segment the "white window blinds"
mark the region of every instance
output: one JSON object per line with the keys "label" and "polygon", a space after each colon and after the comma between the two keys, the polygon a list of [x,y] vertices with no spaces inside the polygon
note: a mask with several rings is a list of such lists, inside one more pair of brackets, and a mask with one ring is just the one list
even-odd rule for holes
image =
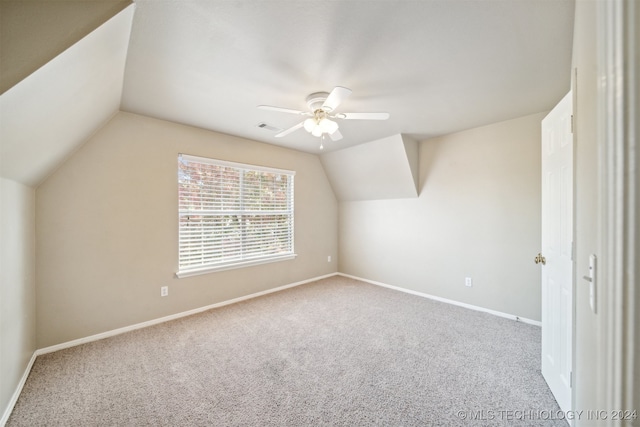
{"label": "white window blinds", "polygon": [[294,206],[293,201],[295,172],[209,159],[182,154],[178,157],[179,225],[179,277],[220,269],[291,258],[294,254],[293,240]]}

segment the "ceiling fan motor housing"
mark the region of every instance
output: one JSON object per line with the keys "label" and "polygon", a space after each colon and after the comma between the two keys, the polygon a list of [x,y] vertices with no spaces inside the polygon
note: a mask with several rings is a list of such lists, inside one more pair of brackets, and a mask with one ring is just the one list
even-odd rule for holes
{"label": "ceiling fan motor housing", "polygon": [[327,107],[322,108],[323,105],[327,98],[328,98],[329,94],[328,92],[317,92],[309,95],[306,99],[306,103],[309,109],[313,112],[319,109],[322,109],[328,113],[333,110]]}

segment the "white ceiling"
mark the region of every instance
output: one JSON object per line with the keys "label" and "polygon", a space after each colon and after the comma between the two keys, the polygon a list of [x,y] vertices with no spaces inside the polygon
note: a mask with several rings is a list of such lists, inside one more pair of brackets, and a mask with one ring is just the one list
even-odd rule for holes
{"label": "white ceiling", "polygon": [[130,7],[122,11],[0,96],[0,176],[32,186],[37,186],[98,129],[103,125],[118,111],[121,100],[126,54],[134,8]]}
{"label": "white ceiling", "polygon": [[0,176],[36,187],[119,109],[318,154],[320,142],[302,129],[279,140],[272,132],[255,127],[260,122],[287,129],[301,119],[297,116],[256,109],[261,103],[303,110],[308,93],[331,90],[336,85],[350,87],[354,93],[339,106],[338,112],[390,112],[389,121],[340,121],[341,142],[325,141],[325,153],[403,133],[419,140],[550,109],[569,90],[574,1],[570,0],[429,0],[420,1],[376,0],[362,1],[250,0],[140,0],[123,11],[0,96]]}
{"label": "white ceiling", "polygon": [[324,153],[320,156],[322,164],[336,196],[339,201],[373,200],[414,198],[419,196],[418,179],[418,145],[416,141],[400,134],[331,152]]}
{"label": "white ceiling", "polygon": [[330,91],[335,85],[346,86],[354,92],[339,108],[338,112],[390,112],[389,121],[339,121],[344,140],[325,143],[325,152],[403,133],[419,140],[551,109],[569,89],[574,5],[573,0],[433,0],[305,1],[299,0],[175,1],[137,0],[124,77],[121,110],[128,111],[315,153],[319,152],[319,141],[301,129],[280,140],[272,132],[255,127],[260,121],[284,129],[301,121],[298,116],[256,109],[256,105],[265,104],[305,110],[305,97],[315,91]]}

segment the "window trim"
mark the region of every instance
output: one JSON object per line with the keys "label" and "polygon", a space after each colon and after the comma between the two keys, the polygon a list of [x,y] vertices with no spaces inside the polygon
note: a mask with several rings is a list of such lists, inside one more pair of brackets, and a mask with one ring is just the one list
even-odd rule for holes
{"label": "window trim", "polygon": [[[294,243],[295,239],[295,219],[294,198],[295,184],[290,195],[291,199],[292,228],[291,226],[291,246],[292,252],[283,254],[267,255],[256,257],[246,260],[236,260],[225,262],[216,263],[215,265],[207,265],[199,267],[180,270],[180,255],[179,251],[180,237],[180,232],[178,229],[178,268],[175,274],[177,278],[184,278],[208,273],[252,266],[295,259],[297,256]],[[295,171],[264,166],[240,163],[197,156],[180,153],[178,155],[178,162],[183,160],[218,166],[228,167],[245,170],[288,175],[293,179],[296,173]],[[180,217],[180,206],[178,200],[178,224]]]}
{"label": "window trim", "polygon": [[298,255],[294,253],[292,254],[288,254],[276,257],[259,258],[246,261],[225,263],[214,266],[205,267],[197,269],[193,269],[178,271],[176,273],[176,278],[183,278],[215,272],[227,270],[247,267],[270,263],[295,259]]}

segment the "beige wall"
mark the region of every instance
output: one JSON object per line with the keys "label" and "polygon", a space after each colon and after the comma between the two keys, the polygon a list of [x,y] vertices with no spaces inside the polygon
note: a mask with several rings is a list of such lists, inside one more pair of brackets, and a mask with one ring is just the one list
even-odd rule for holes
{"label": "beige wall", "polygon": [[[99,333],[334,272],[337,268],[337,203],[317,156],[190,127],[127,113],[120,113],[38,188],[36,195],[37,259],[37,343],[40,348]],[[295,250],[299,256],[294,260],[177,279],[177,153],[183,153],[232,161],[295,170]],[[160,297],[160,286],[169,285],[169,297]],[[327,255],[332,255],[332,263],[327,262]]]}
{"label": "beige wall", "polygon": [[[420,197],[416,199],[341,202],[339,207],[340,271],[349,274],[534,320],[540,320],[540,270],[532,261],[540,247],[540,123],[545,114],[540,113],[421,142],[419,164]],[[465,276],[473,278],[473,288],[464,287]]]}
{"label": "beige wall", "polygon": [[35,199],[35,191],[31,188],[4,178],[0,178],[0,417],[1,419],[36,348],[35,311],[35,221],[34,217]]}

